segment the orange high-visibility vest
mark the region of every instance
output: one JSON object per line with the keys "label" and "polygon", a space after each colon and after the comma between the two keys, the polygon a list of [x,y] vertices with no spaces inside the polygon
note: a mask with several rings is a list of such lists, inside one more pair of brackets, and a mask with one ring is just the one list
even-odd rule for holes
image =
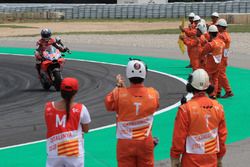
{"label": "orange high-visibility vest", "polygon": [[120,139],[129,139],[142,140],[146,138],[151,132],[151,129],[153,121],[153,115],[156,110],[158,106],[158,93],[155,89],[151,88],[143,88],[146,89],[145,93],[140,96],[134,96],[130,93],[129,92],[127,88],[118,88],[113,91],[114,100],[117,101],[117,106],[118,111],[116,111],[117,113],[117,138]]}
{"label": "orange high-visibility vest", "polygon": [[209,98],[205,95],[205,92],[200,92],[202,93],[195,94],[193,98],[185,104],[181,105],[178,110],[175,122],[174,131],[172,142],[171,153],[171,157],[178,158],[182,155],[181,161],[182,167],[201,166],[211,166],[215,167],[217,164],[217,157],[220,158],[224,156],[226,151],[226,147],[225,143],[227,135],[227,130],[225,122],[225,118],[223,108],[217,101]]}
{"label": "orange high-visibility vest", "polygon": [[222,39],[225,44],[225,45],[224,54],[223,52],[224,57],[228,57],[229,55],[229,50],[231,42],[231,38],[228,32],[227,31],[223,31],[225,32],[219,33],[219,35],[218,35],[220,39]]}
{"label": "orange high-visibility vest", "polygon": [[186,140],[186,151],[187,153],[196,154],[211,154],[219,152],[218,131],[218,127],[220,122],[222,118],[222,114],[219,112],[223,112],[221,105],[219,105],[217,101],[213,100],[212,100],[206,105],[202,106],[195,100],[191,100],[191,101],[187,103],[185,107],[182,107],[183,111],[187,111],[189,115],[190,121],[187,139]]}
{"label": "orange high-visibility vest", "polygon": [[218,67],[222,59],[222,55],[224,50],[225,45],[223,41],[217,37],[216,38],[212,40],[212,41],[208,43],[212,49],[210,53],[209,54],[208,56],[207,54],[206,63],[206,67],[205,67],[207,72],[210,73],[212,73],[218,70]]}

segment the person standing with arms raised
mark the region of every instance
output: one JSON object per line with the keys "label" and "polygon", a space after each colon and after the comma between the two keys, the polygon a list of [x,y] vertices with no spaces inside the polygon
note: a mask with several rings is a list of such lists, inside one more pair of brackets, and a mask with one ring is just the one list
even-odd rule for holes
{"label": "person standing with arms raised", "polygon": [[55,101],[46,103],[45,110],[45,120],[47,128],[47,158],[46,167],[84,167],[84,141],[82,133],[87,133],[89,129],[88,125],[91,121],[89,113],[87,109],[83,104],[74,102],[74,98],[78,90],[78,80],[74,78],[64,78],[61,84],[61,94],[62,100],[54,102]]}
{"label": "person standing with arms raised", "polygon": [[130,86],[125,88],[125,82],[123,78],[120,74],[116,76],[117,83],[115,88],[105,97],[106,110],[116,112],[116,123],[117,127],[116,136],[118,140],[117,145],[117,155],[118,167],[154,167],[154,140],[152,134],[153,115],[159,107],[159,94],[154,88],[150,87],[145,87],[143,83],[146,77],[147,69],[146,65],[140,60],[131,59],[128,63],[126,69],[126,75],[130,82]]}

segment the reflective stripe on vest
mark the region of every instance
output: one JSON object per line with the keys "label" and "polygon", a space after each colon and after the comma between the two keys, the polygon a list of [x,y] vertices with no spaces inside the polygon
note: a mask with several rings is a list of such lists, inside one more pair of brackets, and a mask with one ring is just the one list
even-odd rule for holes
{"label": "reflective stripe on vest", "polygon": [[118,90],[117,88],[114,98],[119,101],[118,102],[118,106],[119,106],[117,113],[117,135],[116,135],[118,139],[127,139],[142,140],[146,138],[150,133],[153,122],[153,115],[157,108],[157,99],[155,90],[152,88],[142,88],[146,90],[145,91],[141,96],[134,96],[129,92],[127,88],[119,88]]}
{"label": "reflective stripe on vest", "polygon": [[71,156],[78,157],[79,155],[80,149],[78,148],[82,147],[81,140],[79,140],[79,132],[77,131],[68,131],[70,132],[66,132],[55,135],[47,139],[47,152],[48,156]]}
{"label": "reflective stripe on vest", "polygon": [[140,119],[132,121],[117,122],[117,138],[120,139],[127,139],[142,140],[146,138],[151,130],[152,125],[153,121],[153,115],[152,115],[145,118]]}
{"label": "reflective stripe on vest", "polygon": [[198,154],[211,154],[219,152],[219,147],[218,142],[219,144],[218,137],[218,129],[216,128],[206,133],[200,134],[198,135],[188,136],[186,140],[186,151],[187,153]]}
{"label": "reflective stripe on vest", "polygon": [[209,99],[204,99],[209,101],[205,104],[201,105],[196,101],[198,100],[192,100],[187,103],[186,102],[186,107],[184,110],[188,111],[189,117],[189,121],[190,123],[189,128],[188,135],[186,139],[186,151],[187,153],[196,154],[213,154],[219,152],[218,130],[218,126],[220,121],[220,117],[218,116],[218,112],[220,112],[220,107],[217,102],[214,101]]}

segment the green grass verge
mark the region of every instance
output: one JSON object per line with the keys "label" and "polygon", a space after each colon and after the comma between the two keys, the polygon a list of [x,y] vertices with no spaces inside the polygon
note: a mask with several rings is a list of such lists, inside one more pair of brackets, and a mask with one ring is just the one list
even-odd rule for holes
{"label": "green grass verge", "polygon": [[[143,35],[143,34],[147,35],[148,34],[177,34],[179,33],[179,29],[156,29],[158,30],[153,30],[135,31],[102,31],[84,32],[55,32],[52,34],[57,35],[79,35],[84,34],[88,35],[91,34],[108,35],[124,35],[139,34]],[[29,34],[31,35],[26,35],[12,36],[15,37],[32,37],[39,36],[39,34]]]}
{"label": "green grass verge", "polygon": [[12,25],[1,25],[0,23],[0,28],[39,28],[37,27],[26,26]]}
{"label": "green grass verge", "polygon": [[[157,30],[153,30],[135,31],[102,31],[84,32],[55,32],[52,34],[57,35],[76,35],[87,34],[85,35],[91,34],[108,35],[119,35],[117,34],[124,35],[138,34],[140,35],[157,34],[179,34],[180,32],[180,30],[178,29],[155,29]],[[250,24],[245,24],[247,25],[229,25],[228,30],[232,33],[245,33],[250,32]],[[30,35],[22,35],[17,37],[32,37],[40,35],[38,34],[32,34]]]}
{"label": "green grass verge", "polygon": [[180,32],[179,29],[155,29],[157,30],[152,30],[136,31],[103,31],[87,32],[71,32],[59,33],[55,33],[58,35],[62,34],[66,35],[75,34],[101,34],[105,35],[105,34],[109,35],[124,34],[122,35],[138,34],[178,34]]}
{"label": "green grass verge", "polygon": [[165,22],[163,21],[172,22],[180,22],[181,20],[181,18],[125,18],[103,19],[93,19],[87,18],[85,19],[78,19],[60,20],[41,20],[33,20],[29,19],[19,20],[7,21],[1,20],[1,23],[42,23],[59,22],[78,22],[144,22],[148,23],[155,22]]}
{"label": "green grass verge", "polygon": [[242,33],[246,32],[250,32],[250,24],[244,24],[238,25],[234,24],[236,25],[229,25],[228,28],[229,32],[238,32]]}

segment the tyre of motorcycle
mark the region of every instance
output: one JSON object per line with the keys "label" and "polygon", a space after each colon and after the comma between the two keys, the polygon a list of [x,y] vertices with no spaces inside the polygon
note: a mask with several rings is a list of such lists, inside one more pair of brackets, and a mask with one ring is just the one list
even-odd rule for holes
{"label": "tyre of motorcycle", "polygon": [[53,83],[56,90],[56,91],[60,91],[60,89],[62,78],[61,71],[58,69],[54,69],[52,73],[53,77]]}
{"label": "tyre of motorcycle", "polygon": [[42,86],[45,90],[49,90],[51,86],[50,82],[47,77],[44,73],[41,73],[41,76],[40,81]]}

